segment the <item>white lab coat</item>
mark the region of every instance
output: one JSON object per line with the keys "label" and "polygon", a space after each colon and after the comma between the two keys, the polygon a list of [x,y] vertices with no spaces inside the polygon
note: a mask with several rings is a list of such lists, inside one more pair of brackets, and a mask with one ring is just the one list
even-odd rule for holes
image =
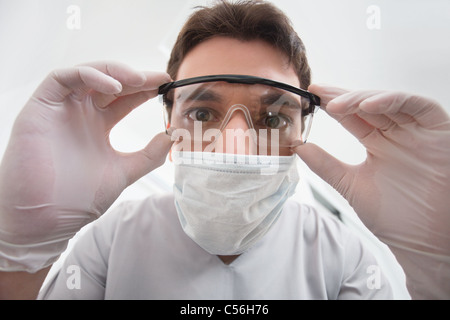
{"label": "white lab coat", "polygon": [[181,228],[176,212],[172,195],[151,196],[143,201],[124,203],[91,224],[76,243],[60,269],[41,290],[39,299],[256,299],[392,299],[391,287],[381,272],[372,272],[378,268],[376,260],[356,236],[342,224],[339,220],[293,201],[288,201],[279,219],[269,232],[254,246],[229,265],[224,264],[219,258],[206,252],[188,237]]}

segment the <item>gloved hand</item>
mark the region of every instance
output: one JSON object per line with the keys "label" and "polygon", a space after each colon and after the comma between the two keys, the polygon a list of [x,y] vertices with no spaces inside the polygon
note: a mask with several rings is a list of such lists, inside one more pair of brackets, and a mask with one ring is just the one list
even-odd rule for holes
{"label": "gloved hand", "polygon": [[99,62],[73,68],[54,71],[42,83],[20,113],[14,125],[10,141],[0,167],[0,270],[35,272],[52,264],[66,247],[68,241],[79,229],[105,212],[125,188],[150,171],[163,164],[172,142],[164,133],[156,136],[143,150],[128,155],[115,151],[109,143],[109,132],[119,121],[135,108],[156,95],[160,85],[171,80],[167,74],[137,72],[122,64]]}
{"label": "gloved hand", "polygon": [[367,153],[366,161],[359,165],[353,166],[342,163],[315,145],[306,144],[295,149],[298,154],[313,171],[326,181],[347,199],[365,225],[381,240],[388,245],[405,271],[408,289],[414,299],[433,298],[450,299],[450,117],[439,104],[426,98],[400,93],[373,91],[350,92],[340,89],[331,87],[312,85],[309,90],[322,98],[322,107],[365,146]]}

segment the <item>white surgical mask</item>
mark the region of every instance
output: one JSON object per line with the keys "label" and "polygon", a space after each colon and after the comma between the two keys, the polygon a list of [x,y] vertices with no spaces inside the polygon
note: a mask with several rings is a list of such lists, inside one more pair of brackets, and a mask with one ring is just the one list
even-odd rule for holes
{"label": "white surgical mask", "polygon": [[252,246],[265,235],[278,218],[286,201],[294,192],[299,180],[295,155],[287,157],[237,155],[195,152],[173,152],[173,158],[175,165],[175,182],[174,189],[175,203],[181,225],[186,234],[201,247],[211,254],[224,256],[241,254]]}

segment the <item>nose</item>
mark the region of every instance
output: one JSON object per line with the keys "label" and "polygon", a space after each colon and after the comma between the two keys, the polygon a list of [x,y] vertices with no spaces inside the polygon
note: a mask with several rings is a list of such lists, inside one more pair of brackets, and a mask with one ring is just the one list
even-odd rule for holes
{"label": "nose", "polygon": [[221,131],[222,135],[218,142],[222,144],[223,148],[223,153],[236,154],[253,155],[257,155],[257,137],[248,109],[240,105],[232,107],[224,120]]}

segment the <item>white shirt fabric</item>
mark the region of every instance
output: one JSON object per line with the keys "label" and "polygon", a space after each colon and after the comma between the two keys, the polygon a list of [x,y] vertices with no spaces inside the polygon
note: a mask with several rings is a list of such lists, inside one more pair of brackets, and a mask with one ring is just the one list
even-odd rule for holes
{"label": "white shirt fabric", "polygon": [[39,299],[176,299],[182,300],[211,299],[235,300],[298,299],[392,299],[392,290],[385,277],[379,273],[380,278],[373,281],[374,274],[369,272],[378,266],[376,260],[355,235],[331,215],[320,214],[312,208],[290,200],[286,204],[279,219],[269,232],[254,246],[227,266],[219,258],[206,252],[188,237],[182,229],[176,212],[172,195],[159,195],[150,197],[143,201],[127,202],[93,222],[76,243],[59,271],[40,292]]}

